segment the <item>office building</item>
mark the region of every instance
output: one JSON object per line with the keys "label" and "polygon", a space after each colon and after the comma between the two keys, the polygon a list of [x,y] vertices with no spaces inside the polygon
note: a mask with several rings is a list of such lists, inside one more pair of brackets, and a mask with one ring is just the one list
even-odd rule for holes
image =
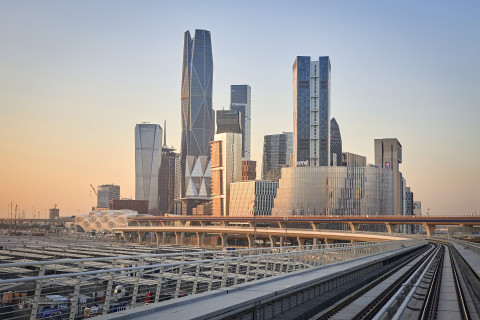
{"label": "office building", "polygon": [[392,185],[392,171],[374,166],[364,167],[299,167],[283,168],[271,216],[334,215],[373,215],[392,214],[393,210]]}
{"label": "office building", "polygon": [[422,215],[422,210],[421,201],[413,201],[413,214],[417,216],[418,214],[418,216]]}
{"label": "office building", "polygon": [[342,156],[341,166],[352,167],[366,167],[366,157],[359,155],[347,152],[344,152],[341,154]]}
{"label": "office building", "polygon": [[162,147],[161,158],[161,163],[159,177],[159,209],[161,214],[172,214],[174,210],[174,204],[177,179],[176,174],[176,166],[179,161],[180,155],[175,152],[175,148],[167,146],[166,141],[166,122],[164,128],[164,142]]}
{"label": "office building", "polygon": [[242,181],[256,180],[256,161],[252,160],[242,160]]}
{"label": "office building", "polygon": [[159,215],[159,175],[161,163],[162,137],[162,128],[157,124],[142,123],[136,125],[135,130],[135,200],[148,200],[148,213],[152,215]]}
{"label": "office building", "polygon": [[[192,38],[189,31],[185,31],[184,40],[183,65],[182,72],[181,107],[182,135],[181,142],[182,197],[187,200],[208,200],[210,195],[210,143],[213,139],[215,123],[214,119],[215,115],[212,106],[213,62],[210,32],[205,30],[195,30],[194,38]],[[186,204],[187,211],[183,214],[191,214],[192,204]]]}
{"label": "office building", "polygon": [[217,134],[228,132],[242,134],[242,116],[240,111],[224,110],[217,110],[216,112]]}
{"label": "office building", "polygon": [[230,211],[229,213],[230,217],[247,216],[271,216],[275,198],[277,193],[278,183],[279,182],[259,180],[254,180],[250,181],[246,181],[231,183],[230,188]]}
{"label": "office building", "polygon": [[98,186],[97,191],[97,208],[108,209],[111,207],[111,201],[120,199],[120,186],[112,184],[107,184],[109,185],[102,185]]}
{"label": "office building", "polygon": [[333,166],[341,166],[342,164],[342,141],[339,126],[335,118],[332,118],[330,122],[330,165]]}
{"label": "office building", "polygon": [[281,173],[281,168],[288,167],[290,166],[290,158],[293,152],[293,133],[289,132],[285,132],[281,134],[265,135],[264,138],[262,172],[262,180],[267,180],[278,181]]}
{"label": "office building", "polygon": [[397,215],[399,214],[403,214],[402,187],[402,176],[399,170],[399,166],[402,161],[402,146],[397,138],[387,138],[385,139],[375,139],[375,165],[381,168],[390,169],[393,173],[393,196],[394,210],[393,214]]}
{"label": "office building", "polygon": [[241,114],[242,140],[242,160],[250,160],[251,130],[251,87],[248,85],[231,85],[231,94],[230,109],[235,111],[239,111]]}
{"label": "office building", "polygon": [[114,200],[112,201],[112,205],[111,210],[130,210],[135,211],[139,214],[148,214],[148,200],[139,200],[125,199],[122,199],[118,200]]}
{"label": "office building", "polygon": [[229,216],[229,207],[230,185],[232,182],[241,181],[242,177],[242,135],[238,133],[231,133],[228,132],[214,135],[214,141],[211,142],[211,155],[212,165],[211,170],[212,180],[211,187],[212,209],[212,215],[217,216]]}
{"label": "office building", "polygon": [[319,61],[311,61],[310,57],[302,56],[298,56],[295,61],[293,67],[293,90],[294,112],[294,161],[296,166],[329,166],[330,162],[330,107],[331,67],[329,57],[319,57]]}

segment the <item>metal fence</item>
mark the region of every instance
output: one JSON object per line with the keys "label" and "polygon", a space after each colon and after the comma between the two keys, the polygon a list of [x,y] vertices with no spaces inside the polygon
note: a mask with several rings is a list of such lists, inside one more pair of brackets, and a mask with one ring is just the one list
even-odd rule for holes
{"label": "metal fence", "polygon": [[408,240],[343,244],[336,244],[294,247],[190,252],[166,254],[154,254],[131,256],[108,257],[46,261],[34,261],[0,264],[0,293],[2,297],[2,303],[0,307],[0,319],[81,319],[181,297],[302,270],[419,244],[425,240],[414,239]]}

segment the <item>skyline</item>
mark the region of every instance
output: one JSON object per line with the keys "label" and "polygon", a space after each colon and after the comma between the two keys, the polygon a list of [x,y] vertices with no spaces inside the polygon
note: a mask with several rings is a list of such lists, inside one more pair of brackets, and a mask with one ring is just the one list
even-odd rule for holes
{"label": "skyline", "polygon": [[[257,176],[261,169],[263,136],[293,131],[292,66],[296,56],[329,56],[332,64],[331,117],[337,119],[342,135],[343,151],[367,156],[367,163],[374,163],[374,138],[398,138],[403,147],[404,159],[401,169],[417,200],[421,200],[424,213],[431,207],[431,214],[467,214],[480,209],[480,166],[474,161],[480,157],[478,125],[479,78],[480,68],[476,58],[479,53],[480,36],[475,32],[480,26],[475,16],[480,6],[477,2],[451,6],[441,2],[435,5],[406,3],[402,8],[374,1],[360,4],[331,3],[309,4],[324,11],[323,29],[309,19],[315,16],[310,12],[304,12],[294,5],[278,5],[258,4],[255,11],[222,3],[207,2],[206,9],[193,2],[188,7],[172,3],[166,6],[147,1],[136,4],[129,2],[97,2],[69,3],[55,1],[44,4],[12,1],[0,3],[0,38],[3,50],[0,55],[0,101],[2,116],[0,121],[3,176],[0,192],[0,217],[6,217],[10,201],[21,206],[30,218],[33,209],[41,212],[57,203],[62,216],[88,213],[97,198],[90,195],[90,183],[95,186],[108,183],[120,184],[122,197],[132,197],[135,192],[133,127],[144,121],[161,124],[167,119],[167,143],[179,150],[181,130],[180,106],[183,35],[186,30],[204,29],[211,32],[214,66],[213,110],[229,109],[231,84],[249,84],[252,90],[252,159],[257,161]],[[231,24],[228,13],[234,9],[239,16],[251,15],[249,26]],[[282,22],[299,15],[297,23],[286,26]]]}

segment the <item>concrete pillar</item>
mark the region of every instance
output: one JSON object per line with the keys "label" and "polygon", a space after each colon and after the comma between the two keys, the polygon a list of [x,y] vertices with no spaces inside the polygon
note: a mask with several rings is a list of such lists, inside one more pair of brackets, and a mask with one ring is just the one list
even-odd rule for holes
{"label": "concrete pillar", "polygon": [[205,242],[205,233],[203,232],[196,232],[197,238],[197,242],[199,247],[203,247]]}
{"label": "concrete pillar", "polygon": [[324,242],[327,246],[329,244],[329,240],[326,238],[325,237]]}
{"label": "concrete pillar", "polygon": [[312,241],[313,246],[316,247],[318,244],[318,238],[313,238]]}
{"label": "concrete pillar", "polygon": [[393,233],[395,232],[395,228],[396,224],[392,224],[388,222],[385,222],[385,225],[387,229],[388,234],[389,233]]}
{"label": "concrete pillar", "polygon": [[160,243],[159,234],[161,232],[155,232],[156,242],[157,245],[161,244]]}
{"label": "concrete pillar", "polygon": [[351,230],[353,233],[357,231],[358,231],[359,225],[360,224],[355,224],[352,222],[348,222],[349,227],[350,225]]}
{"label": "concrete pillar", "polygon": [[280,248],[281,246],[282,248],[285,244],[285,238],[284,236],[280,236],[279,239]]}
{"label": "concrete pillar", "polygon": [[315,231],[319,229],[319,225],[321,224],[318,223],[310,222],[310,224],[313,230]]}
{"label": "concrete pillar", "polygon": [[223,247],[227,246],[227,243],[228,235],[224,233],[222,233],[220,234],[221,240],[221,246]]}
{"label": "concrete pillar", "polygon": [[254,239],[253,235],[247,234],[248,246],[250,248],[252,248],[254,244]]}
{"label": "concrete pillar", "polygon": [[182,236],[182,233],[180,232],[175,232],[175,243],[176,245],[180,245],[182,238],[181,240]]}
{"label": "concrete pillar", "polygon": [[429,236],[429,237],[434,235],[435,234],[436,226],[437,225],[432,225],[425,223],[423,223],[423,225],[425,229],[427,236]]}
{"label": "concrete pillar", "polygon": [[165,244],[166,242],[166,232],[162,232],[162,244]]}
{"label": "concrete pillar", "polygon": [[297,237],[297,241],[299,246],[304,246],[305,244],[305,238],[299,237]]}
{"label": "concrete pillar", "polygon": [[270,235],[269,234],[270,245],[272,248],[276,246],[276,243],[278,239],[278,237]]}

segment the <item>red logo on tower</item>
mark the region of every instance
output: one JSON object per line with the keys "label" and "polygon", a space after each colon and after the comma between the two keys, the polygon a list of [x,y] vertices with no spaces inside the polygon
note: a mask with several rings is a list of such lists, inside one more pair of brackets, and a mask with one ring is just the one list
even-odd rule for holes
{"label": "red logo on tower", "polygon": [[390,163],[389,162],[385,162],[385,168],[390,169]]}

